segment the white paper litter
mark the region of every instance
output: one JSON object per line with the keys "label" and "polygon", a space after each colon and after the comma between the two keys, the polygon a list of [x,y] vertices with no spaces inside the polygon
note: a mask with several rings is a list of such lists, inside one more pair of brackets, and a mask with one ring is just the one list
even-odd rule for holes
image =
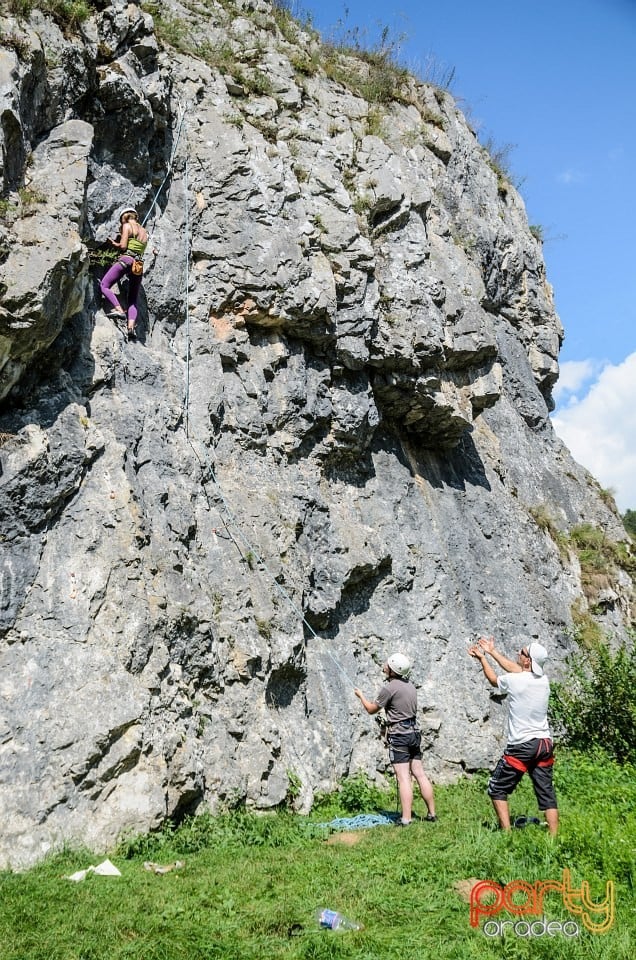
{"label": "white paper litter", "polygon": [[89,873],[94,873],[100,876],[109,876],[120,877],[121,873],[117,868],[108,858],[96,866],[90,866],[71,875],[64,878],[76,882],[80,882],[84,880]]}

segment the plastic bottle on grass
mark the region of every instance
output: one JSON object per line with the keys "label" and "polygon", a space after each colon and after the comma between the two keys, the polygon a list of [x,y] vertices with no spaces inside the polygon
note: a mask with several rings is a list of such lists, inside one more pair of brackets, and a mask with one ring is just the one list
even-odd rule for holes
{"label": "plastic bottle on grass", "polygon": [[324,928],[343,931],[363,929],[362,925],[349,919],[338,912],[324,908],[317,910],[316,917],[320,926]]}

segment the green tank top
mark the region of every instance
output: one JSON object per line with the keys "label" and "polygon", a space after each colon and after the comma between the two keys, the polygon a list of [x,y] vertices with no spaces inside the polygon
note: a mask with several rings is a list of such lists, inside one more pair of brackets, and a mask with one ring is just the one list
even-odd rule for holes
{"label": "green tank top", "polygon": [[126,253],[127,252],[140,256],[143,256],[147,245],[147,241],[143,243],[135,237],[131,236],[128,240]]}

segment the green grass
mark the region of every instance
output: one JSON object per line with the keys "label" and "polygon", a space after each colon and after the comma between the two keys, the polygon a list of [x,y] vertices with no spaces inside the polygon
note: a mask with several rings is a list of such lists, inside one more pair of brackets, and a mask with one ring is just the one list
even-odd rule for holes
{"label": "green grass", "polygon": [[[100,859],[82,852],[62,854],[23,874],[0,874],[0,939],[2,960],[244,960],[350,958],[357,960],[489,960],[493,958],[592,958],[626,960],[636,935],[636,916],[633,896],[636,786],[633,768],[574,754],[560,756],[555,770],[562,818],[562,834],[553,842],[539,826],[502,834],[481,825],[494,822],[482,775],[456,785],[437,788],[439,823],[419,823],[405,830],[385,826],[360,832],[356,845],[326,844],[324,830],[308,824],[309,819],[283,813],[259,817],[239,811],[215,818],[206,816],[159,835],[137,838],[110,855],[123,874],[119,880],[92,876],[75,885],[62,877]],[[588,880],[593,900],[602,900],[608,879],[616,883],[616,916],[609,933],[597,936],[582,928],[578,938],[521,938],[511,932],[491,940],[469,924],[469,906],[454,889],[455,882],[472,877],[500,882],[561,879],[563,868],[571,869],[573,884]],[[394,806],[393,791],[382,799],[359,783],[339,798],[325,800],[309,821],[351,814],[356,799]],[[363,931],[340,934],[317,929],[315,910],[326,905],[364,924]],[[514,815],[535,813],[533,794],[525,782],[516,792],[511,808]],[[142,869],[145,858],[164,863],[183,859],[183,868],[160,877]],[[546,898],[547,919],[572,919],[555,893]]]}

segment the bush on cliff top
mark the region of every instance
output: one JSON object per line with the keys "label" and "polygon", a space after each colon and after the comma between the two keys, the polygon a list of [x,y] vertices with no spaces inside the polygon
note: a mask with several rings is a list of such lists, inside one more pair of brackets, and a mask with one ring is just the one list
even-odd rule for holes
{"label": "bush on cliff top", "polygon": [[28,18],[34,9],[39,9],[48,14],[64,29],[75,29],[90,16],[92,10],[98,6],[93,0],[6,0],[6,4],[12,14],[18,17]]}

